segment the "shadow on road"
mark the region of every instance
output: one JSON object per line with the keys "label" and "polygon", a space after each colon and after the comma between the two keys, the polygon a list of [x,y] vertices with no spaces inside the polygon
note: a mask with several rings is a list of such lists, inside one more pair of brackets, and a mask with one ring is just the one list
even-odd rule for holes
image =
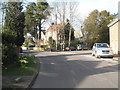
{"label": "shadow on road", "polygon": [[[78,87],[78,85],[82,84],[84,80],[88,77],[95,75],[99,75],[108,73],[115,72],[118,70],[118,65],[107,66],[103,67],[97,67],[102,61],[85,60],[83,59],[85,58],[79,58],[79,55],[86,55],[90,53],[78,53],[80,54],[75,54],[53,55],[42,56],[38,56],[39,59],[40,57],[40,61],[41,65],[40,68],[40,72],[33,86],[33,88],[74,88]],[[96,80],[95,79],[91,81],[88,82],[91,84],[91,82],[96,84]],[[101,80],[100,84],[103,85],[105,83],[107,83],[107,80],[106,82],[102,82]],[[109,88],[109,86],[107,85],[105,86]],[[76,57],[78,59],[73,59]],[[35,51],[34,54],[36,54]],[[112,77],[113,79],[115,78],[113,77]]]}

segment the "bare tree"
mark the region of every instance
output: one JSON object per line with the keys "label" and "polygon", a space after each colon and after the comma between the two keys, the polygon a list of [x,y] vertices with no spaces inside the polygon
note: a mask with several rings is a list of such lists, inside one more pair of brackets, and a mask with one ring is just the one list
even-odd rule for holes
{"label": "bare tree", "polygon": [[[77,20],[76,15],[77,17],[77,11],[78,13],[77,9],[79,8],[77,8],[79,4],[78,2],[53,2],[52,4],[53,6],[51,7],[55,7],[54,8],[51,14],[51,21],[55,23],[55,24],[60,23],[64,25],[62,26],[65,26],[67,18],[70,22],[70,26],[74,24],[75,25],[80,27],[82,25],[78,24],[80,25],[76,24],[75,24]],[[64,27],[63,28],[62,35],[61,39],[62,37],[62,42],[61,42],[63,45],[62,47],[64,48],[64,45],[66,39],[65,38],[65,34]],[[71,37],[71,31],[72,27],[70,27],[69,34],[69,45],[70,47]],[[56,43],[57,45],[57,42]]]}
{"label": "bare tree", "polygon": [[74,21],[76,12],[77,12],[78,3],[74,2],[69,2],[69,19],[71,24],[70,27],[69,35],[69,39],[68,46],[72,45],[71,44],[71,39],[72,27],[71,25],[74,23],[76,23]]}
{"label": "bare tree", "polygon": [[[65,16],[66,12],[67,7],[66,9],[67,2],[53,2],[52,4],[54,8],[52,11],[51,16],[50,18],[52,18],[48,20],[50,20],[50,23],[52,23],[56,24],[61,23],[64,27],[65,23],[66,15]],[[62,33],[61,36],[62,34],[61,38],[62,42],[60,43],[64,43],[65,41],[64,28],[63,29]],[[56,47],[56,51],[57,49],[58,45],[57,47],[58,43],[58,36],[57,34]],[[56,27],[56,29],[58,35],[58,31]],[[64,48],[64,44],[62,47]]]}

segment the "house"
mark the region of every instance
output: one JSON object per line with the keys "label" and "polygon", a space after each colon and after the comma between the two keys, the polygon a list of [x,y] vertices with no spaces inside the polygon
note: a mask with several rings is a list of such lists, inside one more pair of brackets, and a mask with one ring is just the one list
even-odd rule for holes
{"label": "house", "polygon": [[60,41],[62,39],[61,36],[62,36],[61,33],[63,28],[63,24],[51,24],[53,25],[49,27],[46,31],[46,40],[49,41],[49,38],[52,37],[52,39],[56,41]]}
{"label": "house", "polygon": [[109,30],[110,42],[110,46],[112,49],[114,54],[118,55],[119,53],[120,55],[120,0],[118,3],[118,17],[109,24],[108,23]]}
{"label": "house", "polygon": [[110,46],[112,49],[114,54],[120,54],[120,18],[118,19],[117,17],[115,20],[111,22],[108,26],[109,28],[110,42]]}
{"label": "house", "polygon": [[[71,40],[74,40],[74,30],[70,24],[69,22],[65,23],[57,24],[52,24],[46,31],[46,40],[49,41],[49,38],[52,37],[52,39],[56,41],[57,44],[63,43],[63,40],[69,40],[69,36],[70,26],[71,28]],[[65,35],[64,36],[64,34],[65,34]]]}

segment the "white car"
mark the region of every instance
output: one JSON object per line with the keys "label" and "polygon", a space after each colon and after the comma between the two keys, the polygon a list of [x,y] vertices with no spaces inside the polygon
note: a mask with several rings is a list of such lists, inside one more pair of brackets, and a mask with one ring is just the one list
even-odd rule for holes
{"label": "white car", "polygon": [[102,57],[109,57],[113,58],[113,53],[111,49],[107,43],[95,43],[93,46],[92,51],[92,55],[98,58],[99,56],[99,58]]}

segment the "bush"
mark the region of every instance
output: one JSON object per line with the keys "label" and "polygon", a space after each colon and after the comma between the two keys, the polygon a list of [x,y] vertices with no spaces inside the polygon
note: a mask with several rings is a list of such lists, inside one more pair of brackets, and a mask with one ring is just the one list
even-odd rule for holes
{"label": "bush", "polygon": [[25,44],[23,45],[21,46],[23,47],[27,47],[27,45]]}
{"label": "bush", "polygon": [[17,62],[18,56],[17,52],[16,54],[17,47],[16,46],[11,44],[5,45],[3,43],[2,48],[2,61],[4,66],[8,65],[9,64]]}
{"label": "bush", "polygon": [[22,47],[35,47],[35,44],[30,44],[28,45],[24,44],[26,45],[22,45]]}
{"label": "bush", "polygon": [[32,75],[36,72],[38,65],[38,59],[31,55],[26,54],[22,53],[19,53],[18,55],[19,59],[18,57],[18,62],[17,63],[8,65],[6,68],[2,68],[3,72],[2,74],[5,75],[14,75],[23,76],[24,74],[24,76],[28,75],[26,76],[31,75]]}
{"label": "bush", "polygon": [[29,47],[35,47],[35,45],[34,44],[30,44],[30,45],[27,46]]}
{"label": "bush", "polygon": [[76,47],[77,45],[78,44],[82,42],[75,40],[71,42],[71,46],[72,46]]}
{"label": "bush", "polygon": [[9,44],[15,44],[15,40],[16,36],[13,34],[15,33],[7,30],[3,30],[2,33],[2,43],[7,46]]}
{"label": "bush", "polygon": [[54,39],[51,37],[49,37],[49,41],[48,41],[50,48],[55,47],[55,43],[56,44]]}
{"label": "bush", "polygon": [[49,46],[47,45],[41,45],[41,48],[47,48]]}
{"label": "bush", "polygon": [[7,30],[3,30],[2,33],[2,61],[4,66],[8,65],[9,64],[17,62],[17,59],[18,55],[16,51],[17,51],[17,48],[15,44],[15,40],[16,36],[13,34],[15,33]]}

